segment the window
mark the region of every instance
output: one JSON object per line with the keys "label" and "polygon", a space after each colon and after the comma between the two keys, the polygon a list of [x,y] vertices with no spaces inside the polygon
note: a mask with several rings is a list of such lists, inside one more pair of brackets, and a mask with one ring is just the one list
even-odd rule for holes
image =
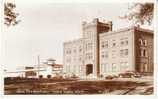
{"label": "window", "polygon": [[105,41],[105,48],[108,48],[108,41]]}
{"label": "window", "polygon": [[127,62],[121,62],[120,65],[121,71],[127,71],[128,67],[129,67],[129,63]]}
{"label": "window", "polygon": [[71,54],[71,50],[69,48],[67,51],[66,49],[66,54]]}
{"label": "window", "polygon": [[115,58],[116,56],[116,50],[112,50],[112,58]]}
{"label": "window", "polygon": [[79,52],[82,52],[82,48],[79,48]]}
{"label": "window", "polygon": [[71,62],[71,58],[67,58],[66,61],[67,62],[71,63],[69,62]]}
{"label": "window", "polygon": [[105,63],[102,63],[101,66],[101,72],[104,73],[107,71],[107,65],[109,64]]}
{"label": "window", "polygon": [[120,45],[123,46],[124,45],[128,45],[128,39],[126,37],[125,39],[121,39]]}
{"label": "window", "polygon": [[79,73],[83,72],[82,71],[82,65],[80,65],[79,68]]}
{"label": "window", "polygon": [[104,72],[108,71],[106,70],[108,69],[106,69],[108,64],[106,63],[105,62],[104,68]]}
{"label": "window", "polygon": [[145,56],[146,50],[143,50],[143,56]]}
{"label": "window", "polygon": [[108,48],[108,41],[104,41],[101,43],[101,47],[104,48]]}
{"label": "window", "polygon": [[144,56],[144,51],[145,50],[141,49],[141,56]]}
{"label": "window", "polygon": [[145,57],[147,57],[147,50],[145,49],[140,49],[140,56]]}
{"label": "window", "polygon": [[104,63],[102,63],[101,66],[101,71],[103,74],[104,70]]}
{"label": "window", "polygon": [[147,46],[147,40],[144,40],[144,46]]}
{"label": "window", "polygon": [[76,53],[76,49],[74,49],[74,53]]}
{"label": "window", "polygon": [[87,43],[86,46],[86,50],[89,50],[93,48],[93,47],[92,43]]}
{"label": "window", "polygon": [[143,41],[144,40],[140,39],[139,40],[140,45],[143,45]]}
{"label": "window", "polygon": [[105,52],[105,58],[108,58],[108,52]]}
{"label": "window", "polygon": [[73,61],[76,61],[76,57],[72,58],[75,60]]}
{"label": "window", "polygon": [[121,41],[121,45],[124,45],[124,41]]}
{"label": "window", "polygon": [[148,72],[148,68],[147,63],[144,64],[144,68],[145,70],[143,71]]}
{"label": "window", "polygon": [[128,53],[128,49],[125,49],[125,54],[127,57]]}
{"label": "window", "polygon": [[79,59],[79,61],[82,61],[82,56],[80,56]]}
{"label": "window", "polygon": [[120,56],[123,57],[128,55],[128,49],[124,49],[120,50]]}
{"label": "window", "polygon": [[104,58],[104,53],[103,51],[101,57]]}
{"label": "window", "polygon": [[120,66],[121,71],[124,70],[124,63],[122,62],[121,61]]}
{"label": "window", "polygon": [[86,59],[92,59],[93,58],[92,53],[86,53]]}
{"label": "window", "polygon": [[114,44],[111,46],[115,47],[116,45],[116,43],[112,43]]}
{"label": "window", "polygon": [[104,42],[102,42],[101,45],[102,48],[104,48]]}
{"label": "window", "polygon": [[147,52],[144,48],[143,52],[143,56],[147,57]]}
{"label": "window", "polygon": [[87,31],[86,35],[87,33],[86,37],[87,35],[87,38],[91,38],[92,36],[92,32],[91,31]]}
{"label": "window", "polygon": [[102,52],[102,53],[101,57],[104,58],[108,58],[108,52]]}
{"label": "window", "polygon": [[92,43],[88,43],[88,49],[92,49]]}
{"label": "window", "polygon": [[117,71],[116,64],[114,63],[112,63],[112,70],[113,72]]}
{"label": "window", "polygon": [[123,56],[123,50],[120,50],[120,56]]}
{"label": "window", "polygon": [[128,45],[128,40],[127,41],[126,39],[125,44]]}
{"label": "window", "polygon": [[70,72],[70,66],[68,64],[66,67],[66,71],[69,72]]}

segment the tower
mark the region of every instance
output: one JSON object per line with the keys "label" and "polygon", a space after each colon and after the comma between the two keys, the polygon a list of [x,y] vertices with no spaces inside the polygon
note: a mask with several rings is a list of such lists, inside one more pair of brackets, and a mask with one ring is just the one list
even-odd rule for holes
{"label": "tower", "polygon": [[82,23],[83,35],[83,50],[84,48],[83,55],[83,63],[84,67],[83,65],[84,71],[82,72],[84,72],[86,76],[90,74],[93,74],[95,76],[99,76],[100,74],[99,70],[100,71],[99,54],[99,34],[103,33],[104,31],[104,33],[110,31],[112,31],[112,23],[111,21],[106,23],[102,22],[101,21],[100,23],[98,18],[94,18],[96,19],[93,19],[93,21],[89,23],[85,22]]}

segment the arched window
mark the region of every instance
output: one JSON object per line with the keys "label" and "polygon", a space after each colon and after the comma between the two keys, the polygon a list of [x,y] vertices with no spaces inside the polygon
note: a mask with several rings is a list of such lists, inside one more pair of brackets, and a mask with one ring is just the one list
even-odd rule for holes
{"label": "arched window", "polygon": [[141,39],[139,39],[139,44],[142,45],[143,45],[143,40]]}

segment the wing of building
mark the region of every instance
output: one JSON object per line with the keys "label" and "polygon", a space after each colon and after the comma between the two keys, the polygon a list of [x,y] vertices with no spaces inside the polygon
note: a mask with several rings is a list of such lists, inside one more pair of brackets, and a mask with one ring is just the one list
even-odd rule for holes
{"label": "wing of building", "polygon": [[91,74],[95,76],[113,74],[117,74],[126,71],[134,71],[142,73],[153,73],[153,35],[154,35],[152,30],[143,29],[139,27],[132,27],[121,29],[116,31],[112,31],[112,22],[100,22],[97,18],[92,21],[93,22],[87,23],[88,22],[83,22],[82,27],[83,31],[82,34],[82,38],[75,40],[66,42],[65,41],[63,45],[64,47],[63,61],[64,65],[63,68],[63,72],[67,74],[73,74],[77,75],[81,77],[87,76]]}

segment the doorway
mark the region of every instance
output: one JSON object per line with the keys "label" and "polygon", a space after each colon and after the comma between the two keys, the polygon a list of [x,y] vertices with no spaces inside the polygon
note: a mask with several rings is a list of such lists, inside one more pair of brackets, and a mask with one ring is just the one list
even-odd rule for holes
{"label": "doorway", "polygon": [[86,67],[86,75],[92,74],[93,72],[93,64],[87,64]]}

